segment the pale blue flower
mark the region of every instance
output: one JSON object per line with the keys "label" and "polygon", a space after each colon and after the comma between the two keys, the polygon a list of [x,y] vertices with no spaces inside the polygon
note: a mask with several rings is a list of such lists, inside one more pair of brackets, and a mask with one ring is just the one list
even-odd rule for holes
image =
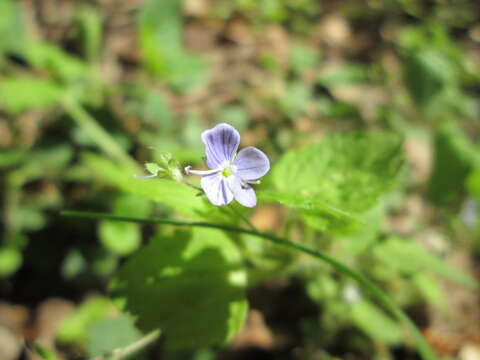
{"label": "pale blue flower", "polygon": [[261,151],[254,147],[246,147],[237,153],[240,141],[240,136],[237,130],[230,125],[222,123],[209,130],[204,131],[201,137],[205,145],[206,159],[206,165],[211,170],[203,171],[191,170],[190,166],[185,168],[186,174],[192,174],[203,175],[201,182],[201,187],[212,204],[218,206],[223,206],[229,204],[234,198],[242,205],[248,207],[254,207],[256,204],[256,193],[251,185],[260,183],[258,179],[265,175],[270,169],[270,165],[268,157]]}

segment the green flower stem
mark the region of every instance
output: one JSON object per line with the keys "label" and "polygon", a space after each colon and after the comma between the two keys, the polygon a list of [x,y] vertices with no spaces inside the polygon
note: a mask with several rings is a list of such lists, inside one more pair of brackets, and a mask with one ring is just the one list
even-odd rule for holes
{"label": "green flower stem", "polygon": [[189,222],[157,218],[139,218],[113,215],[101,213],[70,211],[62,211],[61,215],[70,217],[96,219],[105,219],[117,221],[122,221],[142,223],[153,223],[180,226],[199,227],[212,228],[227,231],[248,234],[265,239],[277,244],[297,250],[310,255],[330,265],[340,272],[356,281],[359,284],[374,297],[400,321],[407,328],[414,340],[418,350],[424,360],[436,360],[437,358],[433,351],[413,322],[409,318],[384,292],[368,279],[334,259],[316,250],[307,247],[267,233],[239,228],[234,226],[201,222]]}
{"label": "green flower stem", "polygon": [[230,205],[226,207],[230,210],[233,215],[234,218],[238,217],[252,230],[256,231],[257,230],[250,220],[234,207],[234,205],[230,204]]}
{"label": "green flower stem", "polygon": [[63,107],[68,114],[76,121],[78,125],[84,128],[90,135],[102,150],[108,155],[134,171],[139,171],[141,170],[137,163],[131,158],[93,118],[79,103],[67,95],[61,102]]}

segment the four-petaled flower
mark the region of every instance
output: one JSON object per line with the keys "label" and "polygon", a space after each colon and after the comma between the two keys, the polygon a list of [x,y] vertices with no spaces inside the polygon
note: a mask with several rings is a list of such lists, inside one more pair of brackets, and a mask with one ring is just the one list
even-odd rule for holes
{"label": "four-petaled flower", "polygon": [[269,158],[261,151],[254,147],[246,147],[236,154],[240,141],[240,136],[237,130],[230,125],[225,123],[221,123],[210,129],[203,132],[201,138],[205,145],[206,159],[206,165],[210,170],[204,171],[191,170],[190,165],[185,168],[186,174],[192,174],[203,175],[201,182],[201,186],[212,205],[221,206],[229,204],[234,198],[242,205],[248,207],[254,207],[256,204],[256,195],[251,185],[260,183],[258,179],[266,174],[270,168]]}

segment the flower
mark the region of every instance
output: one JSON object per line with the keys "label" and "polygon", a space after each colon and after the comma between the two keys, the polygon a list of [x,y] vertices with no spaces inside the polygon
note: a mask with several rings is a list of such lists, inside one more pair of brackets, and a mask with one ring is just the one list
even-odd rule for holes
{"label": "flower", "polygon": [[246,147],[237,153],[240,141],[240,136],[237,130],[230,125],[225,123],[221,123],[210,129],[203,132],[201,138],[205,145],[206,159],[206,165],[211,170],[203,171],[191,170],[190,165],[185,168],[186,174],[192,174],[203,175],[201,182],[201,187],[211,203],[217,206],[223,206],[229,204],[234,198],[242,205],[248,207],[254,207],[256,204],[256,195],[254,190],[251,185],[261,183],[258,179],[265,175],[270,169],[270,165],[268,157],[260,150],[254,147]]}

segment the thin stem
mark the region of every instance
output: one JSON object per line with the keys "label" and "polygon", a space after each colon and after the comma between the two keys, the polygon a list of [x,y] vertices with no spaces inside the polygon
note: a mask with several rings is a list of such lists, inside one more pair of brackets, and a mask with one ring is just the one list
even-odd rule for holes
{"label": "thin stem", "polygon": [[113,350],[110,354],[105,355],[101,356],[96,356],[90,360],[104,360],[108,359],[119,360],[124,359],[130,356],[147,347],[153,343],[159,338],[161,334],[160,330],[154,330],[143,337],[136,342],[127,346],[123,348]]}
{"label": "thin stem", "polygon": [[189,222],[158,218],[138,218],[98,213],[71,211],[64,211],[60,213],[65,216],[80,218],[101,219],[107,219],[111,220],[144,223],[153,223],[182,226],[212,228],[221,230],[247,234],[263,238],[277,244],[297,250],[312,256],[330,265],[340,272],[356,281],[373,296],[398,319],[401,321],[411,334],[421,355],[424,360],[436,360],[437,358],[433,351],[413,322],[409,318],[384,292],[368,279],[353,270],[327,255],[315,250],[297,243],[292,242],[268,233],[261,232],[254,230],[249,230],[227,225],[202,222]]}
{"label": "thin stem", "polygon": [[81,105],[69,96],[67,96],[61,102],[65,110],[79,126],[83,127],[90,135],[104,152],[124,165],[135,171],[139,171],[140,169],[137,163],[127,154],[124,151],[111,137],[92,117],[89,113],[85,111]]}
{"label": "thin stem", "polygon": [[232,205],[231,205],[227,207],[227,208],[232,211],[234,215],[239,217],[242,220],[249,226],[251,230],[257,231],[256,227],[251,223],[249,219],[245,216]]}
{"label": "thin stem", "polygon": [[187,186],[199,191],[203,193],[203,189],[200,187],[194,185],[185,180],[183,180],[180,182]]}

